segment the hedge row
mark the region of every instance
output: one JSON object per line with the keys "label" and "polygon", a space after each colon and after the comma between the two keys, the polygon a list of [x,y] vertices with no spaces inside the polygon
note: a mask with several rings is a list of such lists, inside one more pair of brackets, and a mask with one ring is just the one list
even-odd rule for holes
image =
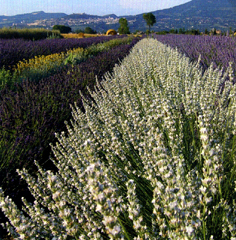
{"label": "hedge row", "polygon": [[58,30],[49,30],[41,28],[36,28],[30,29],[26,28],[22,29],[21,29],[4,28],[0,29],[0,38],[5,39],[17,39],[22,38],[20,39],[30,40],[34,41],[49,38],[63,38]]}

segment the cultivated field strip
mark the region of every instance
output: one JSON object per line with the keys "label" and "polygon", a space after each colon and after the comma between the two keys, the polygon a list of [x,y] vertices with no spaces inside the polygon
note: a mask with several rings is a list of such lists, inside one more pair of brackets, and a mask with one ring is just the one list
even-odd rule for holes
{"label": "cultivated field strip", "polygon": [[26,40],[22,39],[0,39],[0,68],[4,68],[9,69],[15,65],[20,61],[27,60],[35,57],[36,56],[40,56],[44,55],[44,56],[56,53],[64,52],[74,48],[85,48],[92,45],[92,44],[96,44],[108,41],[112,39],[119,38],[123,38],[123,36],[102,36],[94,38],[72,39],[47,39],[35,41]]}
{"label": "cultivated field strip", "polygon": [[82,62],[91,57],[95,56],[101,52],[109,51],[113,47],[123,44],[130,44],[134,38],[130,37],[119,38],[113,39],[96,44],[97,40],[95,37],[92,45],[85,48],[74,48],[64,52],[56,53],[48,55],[36,56],[31,59],[20,61],[13,67],[11,71],[4,68],[0,69],[0,90],[4,88],[6,85],[12,89],[14,88],[15,83],[20,83],[25,80],[34,81],[36,82],[60,72],[61,72],[70,65],[77,65]]}
{"label": "cultivated field strip", "polygon": [[[235,239],[236,235],[235,177],[236,107],[236,87],[232,82],[230,67],[224,75],[217,69],[209,68],[203,74],[198,62],[192,64],[189,59],[178,52],[153,39],[143,39],[135,45],[131,53],[114,69],[113,74],[106,75],[104,80],[91,95],[94,101],[83,100],[84,112],[76,105],[72,106],[73,119],[67,124],[67,133],[57,134],[58,142],[52,149],[56,158],[54,162],[58,168],[58,172],[45,171],[39,167],[39,172],[37,180],[29,175],[26,170],[18,171],[27,182],[30,190],[36,200],[32,206],[25,201],[27,216],[16,208],[14,203],[0,193],[0,206],[10,221],[8,225],[9,232],[17,239],[65,239],[69,236],[73,239]],[[223,88],[219,87],[227,79]]]}
{"label": "cultivated field strip", "polygon": [[[235,77],[236,75],[236,37],[224,36],[202,36],[186,35],[182,34],[178,35],[169,34],[165,35],[155,35],[156,39],[164,44],[168,45],[173,48],[177,48],[180,52],[184,54],[188,57],[193,61],[197,61],[200,56],[200,64],[204,70],[208,68],[212,64],[214,69],[215,68],[219,67],[226,71],[230,63],[232,64],[232,67]],[[234,81],[236,82],[236,76]]]}
{"label": "cultivated field strip", "polygon": [[[82,109],[82,103],[80,90],[84,96],[88,96],[87,87],[93,88],[97,76],[98,81],[102,80],[102,76],[107,72],[111,72],[114,66],[127,55],[132,48],[139,38],[135,38],[130,43],[118,45],[114,42],[106,43],[110,47],[103,50],[107,50],[100,52],[102,44],[100,45],[96,55],[78,64],[74,63],[72,65],[68,64],[67,68],[47,78],[42,79],[38,82],[32,81],[24,81],[20,84],[17,84],[14,91],[8,88],[0,91],[1,102],[0,109],[0,185],[13,200],[20,203],[21,196],[30,197],[25,182],[20,179],[16,172],[17,168],[21,169],[24,167],[31,173],[36,169],[33,162],[36,158],[42,167],[53,169],[53,167],[49,158],[51,154],[49,143],[56,143],[55,132],[60,132],[66,129],[64,122],[71,119],[71,113],[70,104],[76,102]],[[1,214],[0,215],[0,223],[2,221]],[[95,46],[92,51],[96,51]],[[117,39],[118,43],[121,41]]]}

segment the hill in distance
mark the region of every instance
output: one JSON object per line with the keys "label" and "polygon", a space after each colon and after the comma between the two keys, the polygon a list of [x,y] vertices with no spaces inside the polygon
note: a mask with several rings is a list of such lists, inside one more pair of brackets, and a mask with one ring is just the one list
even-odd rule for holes
{"label": "hill in distance", "polygon": [[24,21],[25,22],[31,22],[36,20],[45,19],[49,19],[54,18],[54,19],[58,18],[62,18],[68,15],[64,13],[46,13],[43,11],[38,11],[36,12],[29,13],[14,15],[16,16],[0,16],[0,21],[4,21],[3,20],[16,23],[20,23]]}
{"label": "hill in distance", "polygon": [[[236,29],[236,0],[193,0],[184,4],[167,9],[154,11],[152,13],[155,15],[157,22],[152,28],[154,31],[176,29],[182,28],[189,29],[198,29],[203,32],[206,28],[209,30],[213,28],[225,31],[229,30],[229,28]],[[142,14],[137,15],[136,27],[139,28],[145,23],[142,19]]]}
{"label": "hill in distance", "polygon": [[[236,0],[193,0],[183,4],[168,9],[152,11],[156,18],[157,22],[151,29],[155,31],[161,31],[165,30],[185,28],[186,30],[191,29],[198,29],[203,32],[206,29],[210,30],[213,28],[220,30],[226,31],[230,29],[230,26],[234,31],[236,28]],[[85,13],[79,14],[72,14],[68,15],[64,13],[46,13],[42,11],[37,12],[11,16],[0,16],[0,27],[21,24],[27,26],[28,23],[33,23],[36,21],[44,20],[44,27],[50,28],[54,25],[59,24],[69,25],[73,30],[85,28],[87,26],[91,27],[97,31],[106,31],[111,28],[118,29],[119,25],[118,21],[120,17],[125,17],[129,23],[130,32],[137,30],[145,31],[147,28],[146,23],[143,18],[143,14],[124,16],[119,17],[114,14],[105,15],[105,16],[90,15]],[[109,17],[114,20],[109,21]],[[38,27],[41,27],[39,22]],[[80,23],[82,19],[84,22]]]}

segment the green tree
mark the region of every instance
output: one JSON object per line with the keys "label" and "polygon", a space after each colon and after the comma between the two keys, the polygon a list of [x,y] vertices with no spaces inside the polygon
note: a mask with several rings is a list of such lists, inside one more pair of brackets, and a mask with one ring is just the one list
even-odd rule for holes
{"label": "green tree", "polygon": [[77,34],[82,32],[83,34],[84,32],[84,30],[80,29],[78,29],[75,31]]}
{"label": "green tree", "polygon": [[129,34],[130,32],[128,25],[128,23],[127,19],[123,18],[120,18],[119,21],[120,27],[118,29],[119,34]]}
{"label": "green tree", "polygon": [[93,34],[98,33],[90,27],[87,27],[84,29],[84,33],[91,34]]}
{"label": "green tree", "polygon": [[188,30],[187,29],[186,34],[196,35],[200,35],[200,31],[197,29],[198,30],[194,29],[190,29],[192,30]]}
{"label": "green tree", "polygon": [[179,30],[179,34],[185,34],[186,33],[185,28],[182,29],[181,27]]}
{"label": "green tree", "polygon": [[148,14],[143,14],[143,17],[147,24],[149,28],[148,30],[149,30],[150,33],[150,27],[154,25],[156,23],[156,19],[154,15],[151,13],[146,13]]}
{"label": "green tree", "polygon": [[169,33],[174,34],[175,34],[176,30],[175,29],[171,29],[169,32]]}
{"label": "green tree", "polygon": [[208,35],[209,33],[208,29],[205,29],[204,33]]}
{"label": "green tree", "polygon": [[61,34],[62,33],[67,33],[71,32],[71,28],[69,26],[61,25],[54,25],[53,28],[53,30],[59,30]]}

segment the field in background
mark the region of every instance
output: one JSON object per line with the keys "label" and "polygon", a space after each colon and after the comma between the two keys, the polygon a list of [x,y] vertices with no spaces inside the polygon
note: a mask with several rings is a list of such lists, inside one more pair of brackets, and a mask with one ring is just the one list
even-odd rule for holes
{"label": "field in background", "polygon": [[71,33],[67,34],[60,34],[65,38],[81,38],[86,37],[84,38],[92,37],[105,36],[105,34],[86,34],[85,32],[84,36],[82,35],[81,37],[81,34]]}
{"label": "field in background", "polygon": [[[87,34],[85,33],[83,37],[81,34],[72,33],[68,33],[70,34],[60,34],[65,38],[81,38],[86,37],[84,38],[93,37],[106,36],[106,34]],[[142,37],[142,35],[140,34],[127,34],[127,36]]]}
{"label": "field in background", "polygon": [[0,39],[20,39],[18,38],[29,40],[35,40],[33,41],[49,38],[61,38],[61,36],[60,31],[56,30],[49,30],[42,28],[36,28],[30,29],[26,28],[22,29],[8,28],[4,28],[0,29]]}

